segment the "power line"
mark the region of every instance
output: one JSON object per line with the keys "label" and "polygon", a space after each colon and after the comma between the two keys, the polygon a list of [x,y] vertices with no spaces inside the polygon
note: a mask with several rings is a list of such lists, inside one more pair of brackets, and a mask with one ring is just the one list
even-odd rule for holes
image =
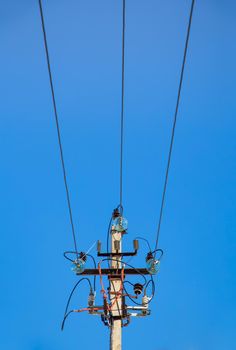
{"label": "power line", "polygon": [[187,34],[185,44],[184,52],[181,70],[177,98],[175,110],[170,143],[168,158],[166,169],[165,178],[162,196],[161,205],[160,209],[158,225],[156,239],[155,249],[157,249],[160,231],[163,213],[163,211],[165,200],[166,191],[167,187],[169,171],[171,160],[173,145],[174,141],[175,131],[180,100],[181,94],[182,85],[186,60],[188,45],[190,34],[191,25],[194,6],[195,0],[192,0],[188,23]]}
{"label": "power line", "polygon": [[120,129],[120,206],[122,209],[123,193],[123,150],[124,130],[124,98],[125,68],[125,35],[126,15],[126,0],[123,0],[122,21],[122,71],[121,92],[121,108]]}
{"label": "power line", "polygon": [[87,278],[86,277],[82,278],[76,283],[71,292],[68,298],[65,310],[62,324],[61,328],[63,331],[65,320],[66,319],[68,314],[68,310],[70,303],[72,297],[78,285],[84,280],[86,280],[88,283],[91,291],[92,289],[91,281]]}
{"label": "power line", "polygon": [[67,202],[68,207],[71,226],[74,244],[75,249],[77,256],[78,254],[76,239],[74,225],[72,211],[70,198],[66,171],[63,152],[61,137],[60,129],[57,110],[54,88],[52,75],[48,48],[46,31],[45,26],[43,11],[42,4],[41,0],[39,0],[39,5],[41,21],[44,41],[45,50],[48,70],[49,78],[50,82],[50,86],[52,98],[54,113],[56,125],[58,140],[59,147],[60,153],[60,157],[62,166],[64,182],[66,192]]}

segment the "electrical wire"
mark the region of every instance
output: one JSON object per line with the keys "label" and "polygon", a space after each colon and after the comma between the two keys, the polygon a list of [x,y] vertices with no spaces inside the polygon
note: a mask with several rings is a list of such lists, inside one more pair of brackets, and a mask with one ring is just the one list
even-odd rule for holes
{"label": "electrical wire", "polygon": [[137,239],[145,241],[148,247],[150,252],[151,252],[151,246],[148,240],[142,237],[139,236],[134,238],[135,239],[139,240]]}
{"label": "electrical wire", "polygon": [[85,308],[73,310],[71,310],[64,316],[61,328],[62,331],[64,329],[64,325],[67,318],[71,313],[79,313],[83,312],[88,311],[90,312],[91,310],[96,311],[104,310],[103,309],[103,307],[96,307],[90,308],[92,307],[87,307]]}
{"label": "electrical wire", "polygon": [[156,249],[150,253],[154,254],[155,252],[155,256],[156,258],[156,253],[159,252],[160,252],[160,256],[158,260],[160,260],[162,257],[164,253],[162,249],[158,248],[159,249]]}
{"label": "electrical wire", "polygon": [[[113,261],[117,261],[115,262],[121,263],[130,267],[134,269],[134,270],[138,272],[138,274],[142,276],[143,277],[145,281],[144,286],[147,284],[147,280],[145,276],[137,269],[131,265],[127,263],[123,263],[121,260],[113,258],[105,258],[101,260],[101,262],[104,261],[108,260]],[[128,298],[134,303],[137,305],[141,306],[142,304],[136,302],[131,298],[124,285],[126,283],[131,283],[129,284],[133,285],[132,283],[128,281],[124,281],[123,283],[123,287],[126,293]],[[151,301],[153,298],[152,296]],[[100,267],[100,262],[99,265]],[[152,276],[151,277],[152,279]],[[104,287],[103,288],[104,290]]]}
{"label": "electrical wire", "polygon": [[166,168],[164,186],[163,189],[160,209],[159,216],[157,231],[156,238],[155,249],[157,249],[158,245],[159,238],[162,220],[164,204],[165,204],[165,198],[168,180],[169,171],[171,160],[172,152],[174,141],[176,125],[179,106],[181,94],[182,85],[183,79],[186,60],[188,45],[189,41],[192,18],[195,0],[192,0],[188,23],[186,39],[185,44],[182,64],[181,68],[179,84],[178,88],[177,99],[175,108],[174,117],[171,136],[168,157],[167,164]]}
{"label": "electrical wire", "polygon": [[127,1],[123,0],[122,19],[122,69],[121,90],[121,108],[120,129],[120,205],[122,208],[123,196],[123,151],[124,131],[124,96],[125,90],[124,92],[125,84],[125,35],[126,15],[126,2]]}
{"label": "electrical wire", "polygon": [[[144,286],[148,286],[150,282],[149,280],[147,283],[146,277],[137,269],[131,265],[127,263],[125,263],[118,259],[112,258],[104,258],[106,259],[102,259],[101,262],[104,261],[108,260],[111,261],[116,261],[117,263],[121,263],[128,266],[132,268],[136,271],[143,277],[145,281]],[[124,281],[122,284],[127,297],[135,304],[139,306],[142,306],[142,304],[137,302],[130,297],[130,295],[125,287],[125,285],[123,284],[128,283],[132,285],[134,284],[129,281]],[[155,288],[155,286],[152,275],[151,278],[152,282],[153,290],[154,291],[149,301],[150,302],[151,302],[154,296]],[[117,307],[119,308],[118,304],[117,302]],[[99,265],[100,267],[100,262]],[[104,287],[103,288],[104,290]],[[146,291],[146,288],[145,289]]]}
{"label": "electrical wire", "polygon": [[152,291],[151,300],[150,298],[149,303],[153,298],[155,294],[155,283],[153,279],[153,277],[151,274],[150,279],[147,283],[144,289],[144,294],[148,293],[147,292],[147,289],[150,283],[152,284]]}
{"label": "electrical wire", "polygon": [[128,283],[128,284],[132,285],[133,288],[135,284],[127,280],[128,281],[124,281],[124,283]]}
{"label": "electrical wire", "polygon": [[61,331],[65,330],[64,329],[65,322],[70,314],[77,311],[73,310],[70,310],[67,314],[65,314],[63,319],[61,327]]}
{"label": "electrical wire", "polygon": [[65,321],[67,317],[68,317],[70,313],[74,311],[75,310],[73,310],[68,313],[68,310],[71,299],[77,287],[83,280],[87,280],[89,284],[90,288],[91,291],[92,289],[91,281],[87,278],[85,277],[83,278],[82,278],[76,283],[71,292],[68,299],[65,310],[61,328],[63,331]]}
{"label": "electrical wire", "polygon": [[62,145],[60,127],[58,117],[56,101],[53,82],[49,53],[47,39],[45,24],[43,11],[42,4],[41,0],[39,0],[39,5],[41,21],[44,41],[45,50],[47,63],[48,73],[49,74],[50,86],[52,98],[54,113],[56,125],[58,141],[59,146],[60,156],[62,166],[64,182],[66,192],[67,202],[69,213],[70,221],[72,232],[75,250],[77,255],[78,255],[77,245],[74,224],[72,211],[70,197],[68,184],[66,171],[64,159],[63,149]]}

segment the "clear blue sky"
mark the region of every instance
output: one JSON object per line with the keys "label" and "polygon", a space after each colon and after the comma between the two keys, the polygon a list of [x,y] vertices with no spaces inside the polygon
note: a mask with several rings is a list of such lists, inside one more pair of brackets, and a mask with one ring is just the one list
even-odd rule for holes
{"label": "clear blue sky", "polygon": [[[124,349],[177,350],[236,350],[236,273],[235,254],[236,246],[235,191],[236,101],[235,97],[236,63],[236,3],[232,0],[196,0],[174,149],[160,241],[165,253],[157,283],[157,294],[152,306],[152,315],[145,319],[134,319],[123,335]],[[59,329],[67,296],[76,279],[62,255],[63,251],[73,248],[59,156],[37,0],[0,0],[0,29],[1,35],[0,78],[1,226],[1,349],[8,350],[108,349],[109,332],[97,318],[84,314],[71,316],[64,332]],[[121,1],[97,0],[78,1],[43,0],[66,164],[68,171],[79,249],[86,250],[98,237],[105,244],[107,224],[111,211],[118,203],[121,19]],[[127,18],[125,122],[124,195],[125,214],[129,221],[129,235],[125,237],[124,245],[128,250],[135,235],[145,235],[153,245],[156,226],[181,62],[190,2],[185,0],[127,0]],[[84,306],[87,301],[87,289],[84,285],[75,296],[73,302],[74,307]],[[135,263],[141,267],[146,251],[143,247]]]}

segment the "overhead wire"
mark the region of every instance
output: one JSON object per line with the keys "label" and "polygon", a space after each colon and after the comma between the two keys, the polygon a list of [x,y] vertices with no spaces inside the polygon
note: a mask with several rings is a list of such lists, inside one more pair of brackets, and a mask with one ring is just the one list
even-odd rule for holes
{"label": "overhead wire", "polygon": [[126,0],[123,0],[122,15],[122,64],[121,71],[122,69],[121,86],[121,106],[120,127],[120,205],[122,208],[123,198],[123,153],[124,133],[124,104],[125,84],[125,37],[126,17]]}
{"label": "overhead wire", "polygon": [[48,70],[52,100],[56,125],[58,141],[59,146],[60,156],[62,166],[64,182],[66,193],[67,202],[69,213],[71,228],[73,237],[74,247],[77,255],[78,257],[78,252],[75,231],[71,203],[69,190],[65,165],[63,149],[62,144],[60,128],[58,116],[56,100],[55,96],[54,87],[51,68],[49,53],[45,24],[43,11],[42,2],[43,1],[39,0],[39,5],[40,13],[44,43]]}
{"label": "overhead wire", "polygon": [[[153,253],[161,252],[161,257],[164,251],[157,249],[158,244],[162,220],[169,174],[175,134],[177,120],[179,107],[186,60],[194,7],[195,0],[192,0],[188,23],[187,32],[181,69],[176,103],[172,128],[168,155],[163,189],[162,193],[160,209],[156,237],[155,248]],[[72,210],[69,190],[63,150],[61,136],[60,126],[58,116],[52,73],[46,32],[42,5],[42,1],[38,0],[39,4],[44,43],[51,91],[54,114],[56,125],[60,156],[62,166],[64,182],[71,227],[75,250],[74,254],[78,255],[77,245]],[[123,214],[123,159],[124,137],[124,108],[125,86],[125,40],[126,18],[126,0],[122,0],[122,62],[121,69],[122,73],[121,78],[121,101],[120,124],[120,205]],[[152,294],[151,301],[154,296],[155,290],[155,285],[152,276],[148,282],[143,274],[137,269],[132,266],[117,259],[108,258],[101,261],[115,261],[131,267],[139,273],[145,279],[145,294],[150,282],[152,285]],[[70,313],[77,311],[75,310],[68,311],[69,304],[72,296],[79,283],[83,280],[87,279],[92,290],[91,281],[87,278],[81,278],[76,284],[72,290],[68,299],[62,325],[62,330],[65,322]],[[107,237],[107,252],[109,247],[109,240],[108,240],[111,224],[110,220]],[[146,242],[151,252],[150,244],[145,238],[138,237]],[[115,300],[119,313],[121,312],[117,299],[115,296]],[[129,282],[127,281],[122,284],[127,295],[129,298],[129,294],[124,287],[124,283]],[[135,302],[130,296],[131,301],[139,305],[141,304]],[[65,255],[68,260],[72,260]],[[94,290],[95,288],[95,281],[94,283]],[[93,260],[95,259],[91,256]]]}
{"label": "overhead wire", "polygon": [[188,24],[183,57],[180,75],[180,79],[179,81],[177,97],[175,109],[172,129],[169,149],[166,169],[165,173],[165,177],[163,189],[160,209],[157,230],[156,237],[155,250],[157,249],[158,245],[159,238],[162,220],[163,212],[165,201],[166,192],[167,188],[170,165],[173,147],[175,134],[176,125],[178,113],[181,94],[185,66],[188,47],[191,27],[192,21],[192,17],[194,8],[195,0],[192,0],[191,5],[189,16]]}

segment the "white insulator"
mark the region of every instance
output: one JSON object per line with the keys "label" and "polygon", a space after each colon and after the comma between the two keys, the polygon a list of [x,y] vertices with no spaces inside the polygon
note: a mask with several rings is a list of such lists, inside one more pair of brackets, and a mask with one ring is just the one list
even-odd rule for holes
{"label": "white insulator", "polygon": [[144,310],[142,310],[142,312],[143,316],[147,316],[149,313],[148,309],[149,301],[150,300],[148,296],[146,295],[144,295],[142,299],[142,304],[144,308]]}
{"label": "white insulator", "polygon": [[148,307],[149,301],[149,297],[146,295],[144,295],[142,299],[142,304],[144,307]]}

